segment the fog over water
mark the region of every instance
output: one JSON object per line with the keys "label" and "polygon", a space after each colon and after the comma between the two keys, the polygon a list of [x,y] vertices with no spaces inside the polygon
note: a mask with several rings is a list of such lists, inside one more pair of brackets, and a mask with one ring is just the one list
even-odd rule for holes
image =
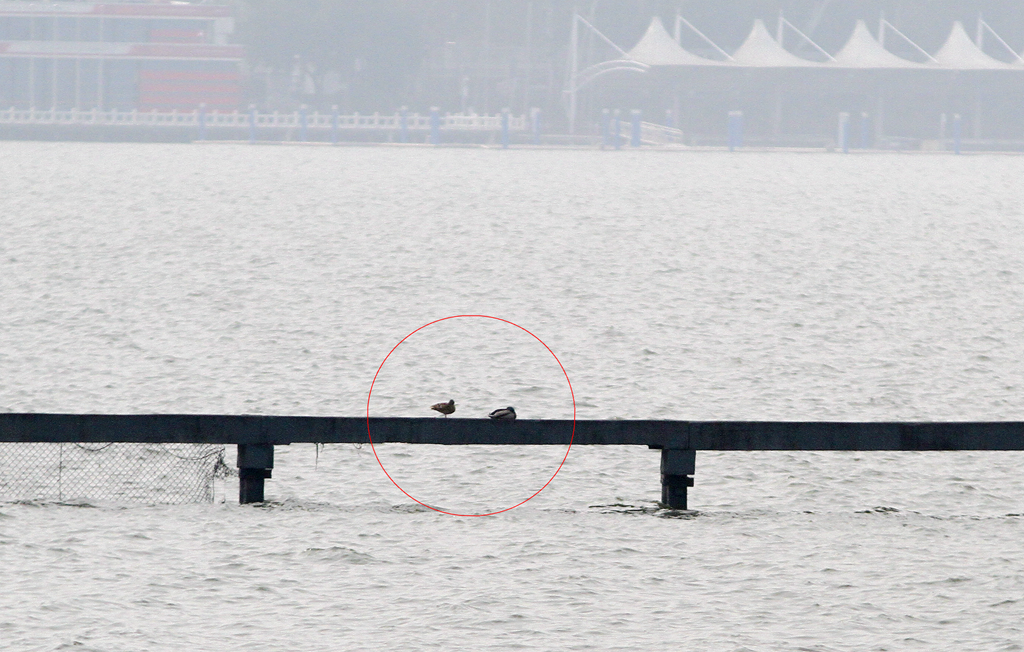
{"label": "fog over water", "polygon": [[[370,382],[388,351],[419,326],[452,314],[485,314],[511,320],[544,340],[566,368],[580,418],[902,420],[1021,420],[1024,334],[1024,159],[1012,156],[764,154],[35,143],[7,143],[0,165],[0,409],[9,411],[303,414],[364,415]],[[637,447],[574,447],[559,475],[537,498],[509,513],[480,519],[444,516],[417,505],[387,480],[368,446],[279,447],[266,507],[237,506],[231,481],[221,484],[213,506],[0,504],[0,642],[15,650],[664,649],[1020,649],[1024,603],[1024,484],[1021,453],[699,453],[689,518],[658,510],[658,453]],[[529,418],[571,417],[573,401],[559,365],[533,337],[502,322],[466,318],[441,322],[412,335],[382,367],[370,406],[373,414],[431,417],[430,403],[455,398],[457,419],[510,405]],[[518,503],[550,478],[566,449],[384,445],[376,449],[392,476],[417,499],[454,511],[483,511]]]}

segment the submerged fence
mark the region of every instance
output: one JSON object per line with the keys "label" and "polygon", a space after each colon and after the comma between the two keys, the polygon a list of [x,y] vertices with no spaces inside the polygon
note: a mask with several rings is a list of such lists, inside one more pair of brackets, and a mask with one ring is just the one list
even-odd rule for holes
{"label": "submerged fence", "polygon": [[744,422],[629,420],[519,420],[507,422],[482,419],[315,417],[216,415],[141,415],[21,414],[0,414],[0,442],[102,443],[113,442],[238,445],[239,497],[241,503],[264,501],[264,481],[272,475],[275,446],[296,443],[368,443],[368,427],[375,443],[398,443],[460,445],[644,445],[661,451],[662,503],[671,508],[687,509],[687,488],[694,485],[696,450],[738,451],[743,450],[898,450],[909,451],[1024,450],[1024,422],[967,422],[923,423],[887,422]]}

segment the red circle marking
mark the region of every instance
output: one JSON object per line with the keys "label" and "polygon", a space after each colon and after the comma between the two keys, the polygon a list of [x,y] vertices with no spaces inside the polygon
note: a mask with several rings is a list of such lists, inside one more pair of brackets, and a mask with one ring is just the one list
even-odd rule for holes
{"label": "red circle marking", "polygon": [[[374,376],[367,399],[367,409],[366,413],[368,437],[374,454],[383,472],[400,491],[415,502],[434,511],[455,516],[477,517],[494,515],[511,510],[524,504],[533,498],[548,486],[561,469],[570,452],[575,432],[576,418],[576,407],[573,389],[563,365],[551,349],[538,337],[530,331],[515,323],[508,320],[487,315],[454,315],[432,321],[418,328],[407,335],[391,349],[378,368]],[[564,456],[556,470],[543,486],[527,498],[512,506],[492,512],[477,514],[463,514],[445,511],[424,503],[408,493],[389,474],[378,456],[373,442],[370,424],[370,399],[372,395],[373,387],[381,370],[389,357],[398,347],[414,334],[434,324],[451,319],[459,318],[484,318],[506,323],[522,330],[538,341],[555,359],[563,373],[568,385],[573,404],[573,425],[569,445]]]}

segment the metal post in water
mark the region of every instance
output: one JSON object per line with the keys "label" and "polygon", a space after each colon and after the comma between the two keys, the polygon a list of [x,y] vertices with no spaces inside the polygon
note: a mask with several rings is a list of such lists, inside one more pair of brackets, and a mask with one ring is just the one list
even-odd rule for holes
{"label": "metal post in water", "polygon": [[869,114],[866,112],[861,112],[860,139],[860,149],[867,149],[869,142]]}
{"label": "metal post in water", "polygon": [[332,106],[332,125],[331,136],[332,144],[336,145],[339,141],[339,108],[336,104]]}
{"label": "metal post in water", "polygon": [[728,141],[729,151],[733,151],[742,146],[743,136],[743,112],[739,110],[729,111],[728,118]]}
{"label": "metal post in water", "polygon": [[687,502],[687,489],[695,484],[692,476],[695,472],[695,449],[678,449],[662,448],[661,453],[661,464],[662,504],[668,508],[684,510],[688,509]]}
{"label": "metal post in water", "polygon": [[430,131],[431,143],[435,145],[440,145],[440,115],[438,107],[431,107],[430,112]]}
{"label": "metal post in water", "polygon": [[842,152],[843,153],[849,153],[849,122],[850,114],[847,112],[842,112],[839,114],[837,134],[837,145]]}
{"label": "metal post in water", "polygon": [[265,479],[270,478],[274,464],[274,444],[238,444],[236,465],[239,470],[239,504],[246,504],[258,502],[264,502]]}
{"label": "metal post in water", "polygon": [[509,143],[509,128],[510,110],[507,108],[503,108],[501,115],[501,137],[502,149],[508,149]]}
{"label": "metal post in water", "polygon": [[533,107],[530,112],[531,120],[531,128],[533,139],[533,145],[540,145],[541,125],[541,108]]}
{"label": "metal post in water", "polygon": [[299,111],[300,127],[300,142],[308,142],[307,119],[307,105],[302,104]]}
{"label": "metal post in water", "polygon": [[257,111],[255,104],[251,104],[249,108],[249,144],[256,144],[256,133]]}
{"label": "metal post in water", "polygon": [[641,147],[641,110],[635,109],[631,111],[631,147]]}
{"label": "metal post in water", "polygon": [[620,110],[616,109],[613,113],[614,128],[613,129],[614,147],[617,151],[621,149],[621,119]]}
{"label": "metal post in water", "polygon": [[407,106],[402,106],[400,110],[400,143],[408,143],[408,110]]}
{"label": "metal post in water", "polygon": [[205,141],[207,136],[206,121],[206,103],[200,103],[198,111],[199,133],[199,141]]}
{"label": "metal post in water", "polygon": [[954,152],[957,155],[961,154],[962,120],[960,113],[953,114],[953,130]]}

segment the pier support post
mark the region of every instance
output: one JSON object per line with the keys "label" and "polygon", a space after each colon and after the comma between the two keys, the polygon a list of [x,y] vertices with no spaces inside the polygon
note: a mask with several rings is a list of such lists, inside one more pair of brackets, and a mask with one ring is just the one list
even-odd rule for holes
{"label": "pier support post", "polygon": [[739,110],[735,110],[728,113],[728,147],[730,152],[734,151],[738,148],[742,147],[743,143],[743,112]]}
{"label": "pier support post", "polygon": [[206,103],[200,103],[198,110],[198,114],[199,140],[204,142],[207,138],[206,115]]}
{"label": "pier support post", "polygon": [[237,449],[237,460],[236,465],[239,469],[239,504],[247,504],[257,502],[264,502],[264,491],[265,479],[270,478],[273,466],[274,448],[273,444],[238,444]]}
{"label": "pier support post", "polygon": [[440,145],[440,130],[441,126],[440,111],[438,107],[431,107],[430,112],[430,134],[431,144],[436,145]]}
{"label": "pier support post", "polygon": [[509,131],[510,109],[506,108],[501,111],[501,141],[502,149],[508,149],[509,145]]}
{"label": "pier support post", "polygon": [[962,124],[962,120],[961,115],[958,113],[953,115],[953,137],[954,153],[957,155],[961,154]]}
{"label": "pier support post", "polygon": [[849,137],[850,115],[848,112],[840,112],[839,114],[837,132],[837,146],[840,151],[845,154],[849,154]]}
{"label": "pier support post", "polygon": [[692,476],[695,472],[695,449],[675,449],[663,448],[661,452],[661,463],[662,503],[672,509],[687,510],[687,488],[695,485]]}

